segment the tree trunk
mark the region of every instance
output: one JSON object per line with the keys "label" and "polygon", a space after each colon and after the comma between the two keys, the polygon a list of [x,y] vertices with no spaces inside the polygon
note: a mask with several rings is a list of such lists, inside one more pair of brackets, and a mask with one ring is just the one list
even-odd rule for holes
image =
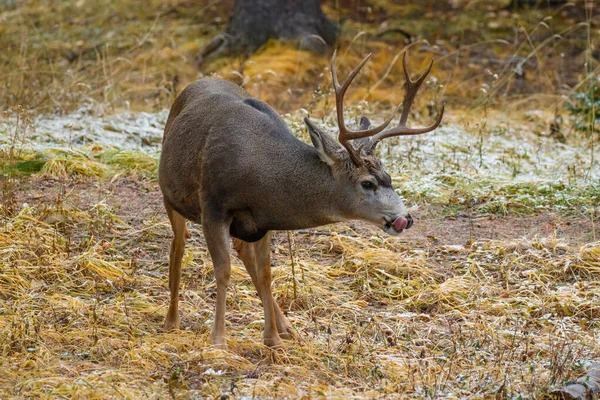
{"label": "tree trunk", "polygon": [[230,23],[223,33],[214,38],[201,51],[198,60],[200,64],[207,56],[228,52],[247,55],[254,52],[272,38],[280,38],[286,40],[300,40],[302,47],[321,53],[327,46],[335,43],[339,31],[339,27],[326,18],[320,7],[319,0],[237,0]]}
{"label": "tree trunk", "polygon": [[536,7],[554,7],[566,4],[567,0],[512,0],[507,8],[511,9],[515,8]]}

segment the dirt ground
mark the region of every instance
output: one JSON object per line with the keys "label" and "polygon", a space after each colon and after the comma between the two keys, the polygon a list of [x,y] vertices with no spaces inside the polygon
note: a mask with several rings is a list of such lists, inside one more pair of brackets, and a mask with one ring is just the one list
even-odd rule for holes
{"label": "dirt ground", "polygon": [[[127,389],[133,398],[149,391],[155,397],[220,396],[237,390],[236,396],[301,397],[303,393],[329,396],[390,397],[477,393],[484,397],[505,389],[510,393],[537,393],[581,373],[596,352],[593,340],[599,309],[595,303],[595,262],[579,247],[594,240],[596,221],[547,213],[518,216],[448,214],[440,205],[422,206],[413,213],[416,225],[399,238],[390,238],[377,228],[352,222],[291,233],[297,275],[293,279],[287,233],[276,232],[273,245],[274,295],[301,336],[301,343],[286,343],[288,361],[271,363],[262,344],[262,309],[249,277],[235,256],[227,313],[228,353],[215,353],[208,340],[216,290],[212,268],[199,225],[191,225],[184,263],[181,298],[182,331],[165,333],[162,329],[168,298],[167,258],[171,234],[156,181],[118,175],[110,180],[86,178],[60,180],[36,177],[20,180],[15,206],[36,210],[34,218],[14,219],[13,226],[26,222],[47,235],[33,262],[4,272],[10,280],[16,272],[25,286],[5,286],[11,290],[6,306],[10,319],[5,373],[0,383],[13,396],[77,390],[80,397],[118,394]],[[54,251],[48,240],[54,235],[69,238]],[[104,263],[105,270],[90,269],[89,256]],[[110,277],[115,265],[125,265],[127,273]],[[53,267],[44,267],[45,257],[60,257]],[[19,374],[21,362],[29,362],[27,375]],[[298,281],[298,296],[292,295],[291,280]],[[91,383],[86,388],[77,383],[82,377]],[[35,230],[22,230],[32,241]],[[87,222],[76,221],[77,215],[86,215]],[[469,385],[460,383],[469,375]],[[39,314],[35,307],[48,308]],[[27,330],[34,323],[36,331]]]}
{"label": "dirt ground", "polygon": [[[439,216],[445,213],[439,205],[420,205],[411,214],[415,220],[414,226],[400,237],[400,241],[422,246],[428,243],[438,245],[465,245],[477,241],[502,240],[509,241],[513,239],[555,237],[571,245],[577,246],[597,240],[596,226],[600,223],[600,217],[593,220],[588,216],[560,215],[553,212],[546,211],[533,214],[500,216],[492,214],[460,211],[453,215]],[[86,209],[101,201],[106,201],[121,219],[134,227],[139,226],[144,220],[157,219],[169,225],[162,202],[162,196],[157,183],[127,178],[121,178],[106,184],[74,180],[68,183],[51,180],[37,179],[24,184],[19,193],[18,201],[32,205],[36,203],[51,204],[60,198],[64,205],[82,209]],[[378,229],[360,221],[351,221],[337,226],[346,226],[359,234],[366,235],[381,234]],[[297,236],[309,238],[314,232],[322,232],[323,229],[298,231]],[[195,232],[196,240],[203,242],[199,225],[191,224],[191,231]],[[284,232],[278,232],[278,236],[285,236]]]}
{"label": "dirt ground", "polygon": [[[186,246],[180,299],[182,330],[166,333],[162,327],[168,305],[168,253],[172,234],[155,177],[156,157],[144,153],[161,138],[167,109],[186,84],[213,73],[241,83],[251,93],[283,113],[296,134],[305,135],[301,115],[333,122],[329,58],[300,51],[295,44],[271,43],[248,59],[227,56],[199,69],[194,60],[196,52],[226,27],[232,2],[149,1],[145,2],[39,2],[28,0],[0,6],[0,47],[6,49],[0,105],[14,108],[2,131],[26,137],[29,118],[51,113],[43,124],[36,118],[35,149],[20,161],[40,166],[1,181],[0,228],[0,398],[223,398],[539,398],[587,371],[600,355],[600,243],[598,239],[597,191],[584,176],[600,176],[592,161],[600,159],[574,127],[579,119],[562,105],[589,91],[598,61],[598,13],[578,2],[557,9],[548,6],[511,10],[485,2],[388,2],[324,1],[325,12],[342,25],[338,73],[345,76],[369,51],[374,54],[348,94],[346,117],[355,119],[364,112],[375,119],[403,100],[400,52],[409,49],[409,67],[414,75],[436,59],[425,93],[420,94],[409,122],[413,127],[433,119],[432,110],[448,104],[440,139],[399,145],[389,155],[396,172],[390,170],[406,197],[444,204],[420,204],[412,214],[416,225],[396,239],[365,223],[350,222],[293,232],[275,232],[272,248],[274,296],[302,338],[288,343],[281,359],[263,345],[263,314],[260,299],[240,260],[234,256],[226,314],[228,350],[216,350],[209,341],[217,286],[200,225],[190,224],[191,237]],[[116,158],[107,147],[124,132],[122,155]],[[543,194],[529,188],[528,175],[548,188]],[[420,161],[421,175],[408,175],[403,166]],[[395,30],[399,27],[415,35],[411,44]],[[512,199],[505,209],[494,202],[494,197]],[[466,210],[465,199],[484,202]],[[485,210],[505,210],[508,215],[488,214]]]}

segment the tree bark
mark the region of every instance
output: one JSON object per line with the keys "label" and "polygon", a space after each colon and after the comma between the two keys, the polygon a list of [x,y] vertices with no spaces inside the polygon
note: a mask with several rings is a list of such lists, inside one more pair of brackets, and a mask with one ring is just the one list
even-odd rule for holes
{"label": "tree bark", "polygon": [[220,54],[225,52],[248,55],[256,51],[270,39],[279,38],[286,40],[300,40],[302,47],[321,53],[327,46],[335,44],[339,31],[339,27],[330,21],[321,10],[319,0],[237,0],[230,23],[225,31],[209,42],[201,51],[198,60],[199,64],[208,56]]}

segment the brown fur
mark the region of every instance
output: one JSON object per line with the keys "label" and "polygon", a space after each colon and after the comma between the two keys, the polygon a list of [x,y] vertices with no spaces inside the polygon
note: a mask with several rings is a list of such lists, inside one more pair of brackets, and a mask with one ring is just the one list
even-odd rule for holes
{"label": "brown fur", "polygon": [[[188,86],[174,102],[166,124],[159,170],[159,182],[174,233],[169,262],[169,281],[171,300],[164,328],[173,329],[179,328],[178,295],[181,264],[186,238],[185,219],[201,223],[213,264],[217,283],[217,297],[212,340],[215,345],[225,347],[225,300],[230,278],[230,236],[235,237],[234,246],[252,277],[263,303],[265,314],[264,344],[275,347],[281,344],[280,336],[294,337],[295,333],[273,300],[270,288],[270,230],[303,229],[350,219],[360,219],[371,222],[389,230],[389,222],[407,213],[379,159],[370,154],[360,154],[364,162],[358,168],[352,163],[345,149],[330,136],[307,122],[314,147],[299,141],[291,132],[281,117],[265,103],[251,97],[239,87],[223,80],[203,79]],[[368,190],[360,185],[367,180],[375,186]]]}

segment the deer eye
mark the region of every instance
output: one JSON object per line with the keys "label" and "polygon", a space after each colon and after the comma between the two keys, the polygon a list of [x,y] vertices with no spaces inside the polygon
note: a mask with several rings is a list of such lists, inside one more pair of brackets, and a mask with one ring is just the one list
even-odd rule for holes
{"label": "deer eye", "polygon": [[370,181],[363,181],[361,184],[362,188],[366,190],[373,190],[375,188],[374,184]]}

